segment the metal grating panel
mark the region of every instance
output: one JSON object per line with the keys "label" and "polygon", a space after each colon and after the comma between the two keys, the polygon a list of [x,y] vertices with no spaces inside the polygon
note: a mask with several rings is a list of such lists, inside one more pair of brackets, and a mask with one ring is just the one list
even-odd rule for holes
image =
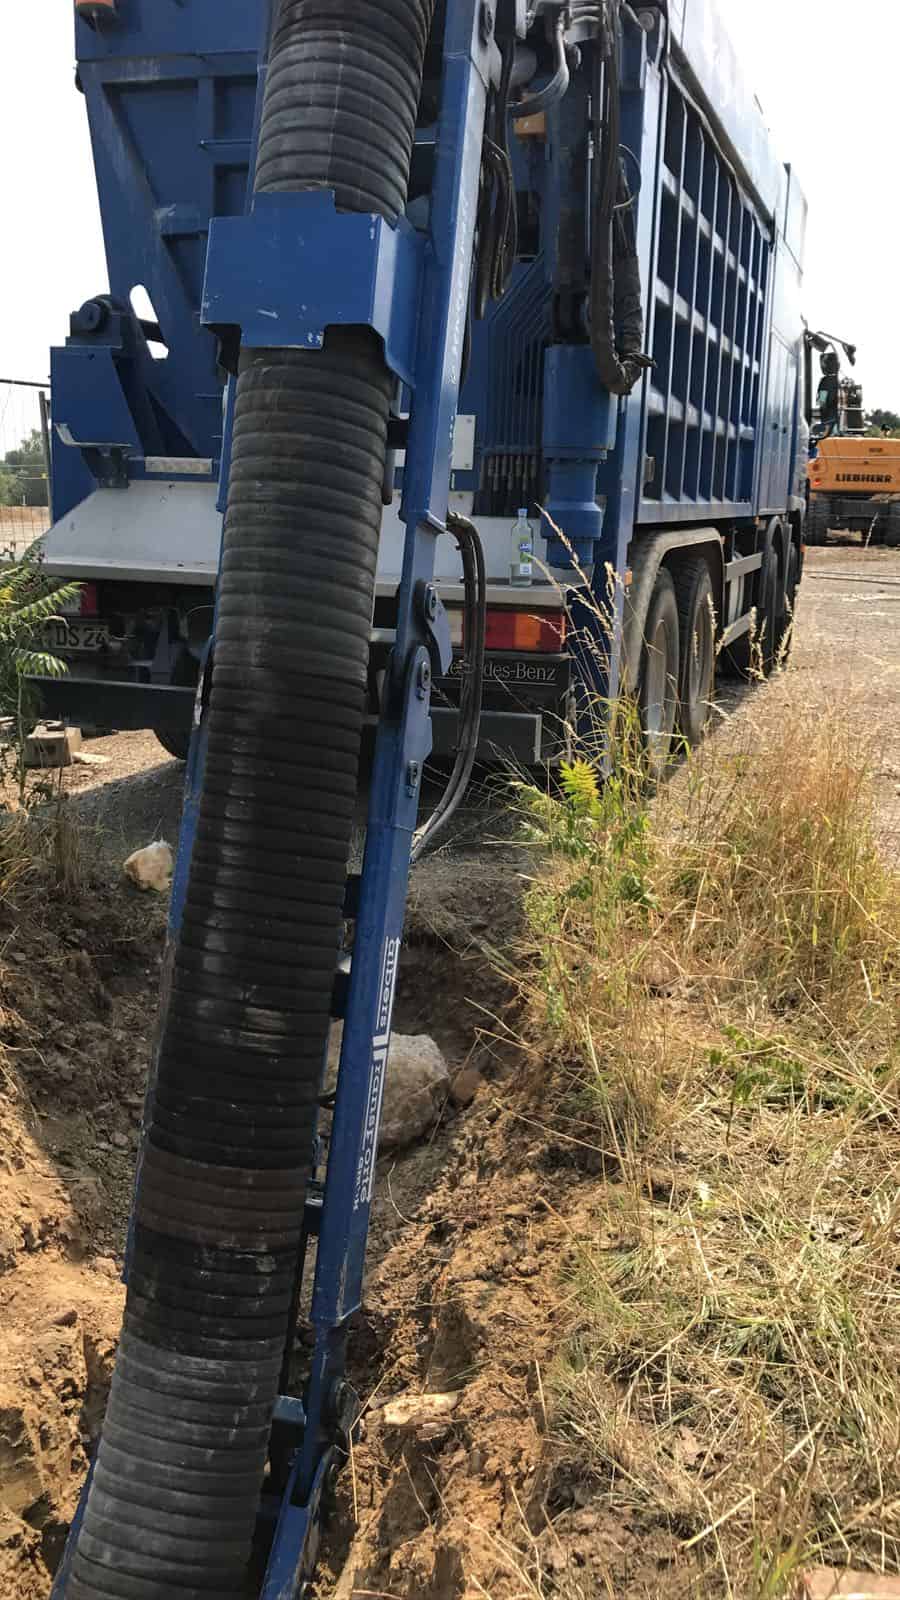
{"label": "metal grating panel", "polygon": [[646,477],[639,521],[689,520],[692,516],[747,514],[752,504],[763,372],[765,319],[772,248],[771,235],[702,121],[671,80],[667,86],[666,121],[658,207],[658,251],[651,298],[650,345],[655,365],[648,378],[646,412]]}
{"label": "metal grating panel", "polygon": [[482,462],[476,508],[482,515],[512,515],[520,505],[532,505],[540,496],[544,349],[550,333],[550,293],[543,257],[538,257],[516,276],[508,293],[491,314],[489,323],[487,404],[481,440]]}

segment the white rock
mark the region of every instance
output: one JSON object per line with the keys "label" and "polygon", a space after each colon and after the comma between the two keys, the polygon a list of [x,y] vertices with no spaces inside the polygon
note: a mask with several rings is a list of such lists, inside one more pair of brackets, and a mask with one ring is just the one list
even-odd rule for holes
{"label": "white rock", "polygon": [[72,755],[73,764],[92,767],[101,767],[110,763],[111,757],[98,752],[92,752],[82,749],[76,749]]}
{"label": "white rock", "polygon": [[171,847],[164,841],[157,841],[146,847],[134,852],[126,861],[123,868],[125,875],[142,891],[152,890],[163,893],[169,888],[174,866],[174,859]]}
{"label": "white rock", "polygon": [[[392,1033],[388,1062],[379,1146],[381,1151],[396,1149],[414,1142],[429,1131],[446,1103],[450,1085],[449,1069],[445,1057],[433,1039],[427,1035],[409,1036]],[[333,1090],[336,1081],[342,1038],[342,1024],[333,1026],[329,1047],[326,1088]]]}
{"label": "white rock", "polygon": [[458,1406],[461,1396],[459,1392],[401,1396],[385,1405],[382,1413],[385,1426],[399,1429],[416,1428],[451,1416]]}

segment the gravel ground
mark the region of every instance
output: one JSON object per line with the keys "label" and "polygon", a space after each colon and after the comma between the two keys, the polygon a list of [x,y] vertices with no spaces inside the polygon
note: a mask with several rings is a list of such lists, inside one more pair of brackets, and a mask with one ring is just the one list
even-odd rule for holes
{"label": "gravel ground", "polygon": [[792,672],[765,692],[787,694],[813,717],[835,710],[859,723],[871,740],[872,762],[884,846],[895,859],[900,859],[900,550],[862,550],[857,542],[809,551],[798,613],[796,649]]}

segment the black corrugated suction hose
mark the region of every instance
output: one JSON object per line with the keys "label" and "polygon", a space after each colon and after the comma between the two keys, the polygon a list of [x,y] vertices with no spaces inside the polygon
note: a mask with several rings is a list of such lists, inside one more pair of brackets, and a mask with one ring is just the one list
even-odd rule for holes
{"label": "black corrugated suction hose", "polygon": [[[356,790],[392,378],[370,330],[329,330],[323,351],[245,350],[240,361],[209,722],[209,754],[182,928],[173,956],[171,993],[159,1043],[136,1207],[134,1248],[121,1343],[98,1458],[67,1589],[67,1600],[221,1600],[243,1592],[289,1316],[328,1027]],[[282,0],[275,20],[259,145],[255,190],[334,187],[339,207],[397,218],[405,202],[423,60],[433,0]]]}

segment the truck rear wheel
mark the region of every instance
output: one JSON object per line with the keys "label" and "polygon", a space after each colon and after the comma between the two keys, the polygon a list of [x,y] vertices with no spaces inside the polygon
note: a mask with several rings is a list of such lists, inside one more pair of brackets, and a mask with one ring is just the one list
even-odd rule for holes
{"label": "truck rear wheel", "polygon": [[670,758],[678,707],[678,685],[680,658],[680,627],[675,587],[669,570],[661,567],[654,585],[646,619],[639,677],[638,700],[643,741],[649,769],[654,778],[661,776]]}
{"label": "truck rear wheel", "polygon": [[786,559],[786,568],[782,598],[782,605],[776,637],[777,659],[782,662],[787,659],[793,645],[796,598],[799,579],[799,553],[796,545],[792,541],[788,548]]}
{"label": "truck rear wheel", "polygon": [[162,727],[157,727],[152,730],[157,740],[168,754],[179,761],[186,762],[188,757],[190,742],[190,732],[182,733],[177,729]]}
{"label": "truck rear wheel", "polygon": [[810,503],[806,522],[805,539],[807,544],[811,546],[824,546],[827,542],[830,519],[830,503],[826,497],[816,496]]}
{"label": "truck rear wheel", "polygon": [[681,655],[679,675],[679,722],[682,733],[690,746],[698,745],[704,736],[710,720],[714,695],[716,658],[716,633],[711,575],[706,560],[699,556],[687,562],[675,574],[675,591],[678,610]]}
{"label": "truck rear wheel", "polygon": [[[191,733],[190,727],[183,728],[175,724],[155,726],[153,731],[158,741],[166,752],[179,761],[186,762],[188,758]],[[185,648],[178,658],[172,676],[173,686],[196,689],[199,676],[199,661]]]}
{"label": "truck rear wheel", "polygon": [[757,642],[760,654],[760,663],[764,675],[769,676],[776,663],[780,631],[784,609],[784,593],[777,551],[773,542],[768,546],[760,578],[760,601],[757,613]]}

